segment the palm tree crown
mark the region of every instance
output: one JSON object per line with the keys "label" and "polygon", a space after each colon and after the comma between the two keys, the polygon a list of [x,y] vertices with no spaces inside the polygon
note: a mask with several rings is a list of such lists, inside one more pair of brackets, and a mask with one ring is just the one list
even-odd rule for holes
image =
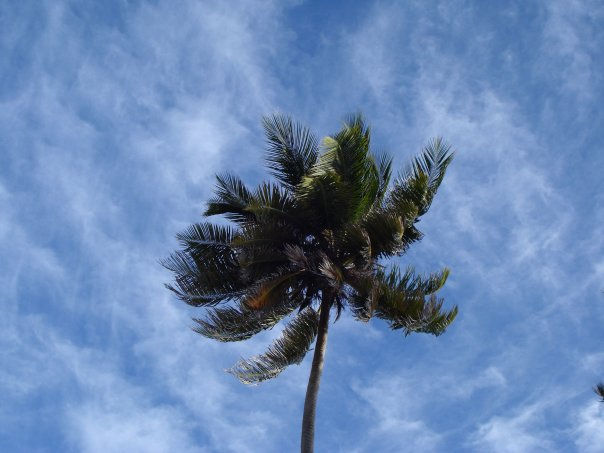
{"label": "palm tree crown", "polygon": [[432,140],[391,185],[392,159],[385,154],[377,155],[370,151],[370,130],[360,115],[349,117],[340,131],[319,141],[310,131],[285,116],[275,115],[263,119],[268,146],[266,157],[268,168],[276,180],[250,189],[236,175],[217,175],[215,195],[208,203],[204,216],[222,215],[232,222],[230,227],[206,222],[192,225],[176,236],[183,247],[162,263],[175,274],[175,282],[168,286],[180,299],[193,306],[206,308],[205,316],[196,320],[194,330],[204,336],[225,342],[245,340],[263,330],[271,328],[288,315],[295,313],[277,340],[261,355],[240,361],[229,371],[244,383],[255,383],[275,377],[289,365],[302,361],[321,329],[320,318],[324,319],[326,333],[329,311],[335,310],[337,318],[345,307],[359,320],[367,321],[374,316],[385,320],[391,328],[405,333],[422,332],[439,336],[455,318],[458,309],[442,310],[443,301],[435,296],[449,274],[448,268],[427,276],[416,275],[412,269],[386,268],[379,260],[405,253],[410,245],[423,237],[416,224],[428,210],[453,156],[448,145],[440,139]]}

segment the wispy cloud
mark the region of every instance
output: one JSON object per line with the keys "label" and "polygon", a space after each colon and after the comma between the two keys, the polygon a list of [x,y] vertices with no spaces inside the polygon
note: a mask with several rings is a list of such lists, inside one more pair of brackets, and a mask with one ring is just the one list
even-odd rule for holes
{"label": "wispy cloud", "polygon": [[423,271],[446,265],[454,269],[444,294],[461,307],[460,317],[444,338],[401,337],[378,322],[363,325],[344,318],[333,326],[319,408],[318,442],[334,451],[399,451],[403,447],[426,451],[487,450],[498,451],[581,450],[601,442],[602,414],[590,389],[601,367],[603,243],[599,178],[601,132],[593,126],[602,91],[597,29],[603,15],[595,2],[552,3],[543,9],[510,5],[500,9],[450,2],[402,5],[384,1],[370,7],[325,8],[315,18],[304,4],[275,2],[186,2],[179,5],[161,2],[107,2],[94,6],[65,2],[0,6],[0,47],[7,58],[0,62],[0,141],[4,165],[0,169],[0,273],[2,318],[0,384],[6,397],[0,413],[6,445],[76,451],[287,451],[295,449],[308,363],[290,369],[277,381],[252,389],[241,386],[222,371],[239,357],[260,352],[278,332],[273,330],[245,344],[223,345],[201,340],[187,329],[192,311],[180,306],[161,286],[169,277],[156,262],[176,246],[172,234],[197,219],[217,171],[236,171],[252,184],[263,176],[259,117],[274,110],[288,110],[325,134],[337,126],[342,113],[361,108],[373,124],[375,146],[392,151],[399,166],[431,136],[443,134],[459,152],[430,214],[420,224],[427,237],[406,259]]}

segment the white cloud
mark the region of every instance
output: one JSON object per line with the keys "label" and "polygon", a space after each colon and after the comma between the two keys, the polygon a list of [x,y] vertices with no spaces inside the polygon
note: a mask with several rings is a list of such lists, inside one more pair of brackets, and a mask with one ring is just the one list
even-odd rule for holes
{"label": "white cloud", "polygon": [[548,435],[547,431],[538,426],[540,420],[542,408],[536,405],[521,408],[517,414],[508,417],[500,416],[492,417],[489,421],[481,425],[472,437],[472,445],[481,451],[489,451],[495,453],[518,453],[541,452],[552,452],[556,450]]}
{"label": "white cloud", "polygon": [[574,425],[573,434],[578,451],[589,453],[595,453],[600,452],[604,443],[604,404],[597,401],[593,394],[593,401],[581,409]]}
{"label": "white cloud", "polygon": [[363,405],[372,409],[369,413],[363,411],[365,415],[365,422],[368,427],[367,431],[359,440],[359,446],[353,447],[353,451],[375,451],[394,452],[403,450],[436,451],[442,444],[442,436],[428,425],[422,419],[426,409],[422,403],[421,393],[417,391],[423,387],[421,383],[400,377],[386,377],[382,376],[369,383],[357,381],[353,381],[352,389],[361,399]]}

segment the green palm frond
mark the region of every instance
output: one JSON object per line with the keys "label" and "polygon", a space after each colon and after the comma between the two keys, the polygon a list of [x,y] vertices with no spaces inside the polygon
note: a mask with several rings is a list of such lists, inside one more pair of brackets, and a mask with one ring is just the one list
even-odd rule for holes
{"label": "green palm frond", "polygon": [[306,210],[313,213],[312,217],[308,217],[308,224],[310,228],[315,228],[320,231],[321,227],[328,228],[336,228],[345,223],[350,216],[350,211],[349,207],[350,201],[349,195],[342,184],[340,177],[334,172],[327,172],[320,174],[314,174],[304,177],[299,187],[299,198]]}
{"label": "green palm frond", "polygon": [[204,306],[214,306],[220,303],[235,300],[239,300],[244,294],[244,290],[224,291],[215,290],[213,291],[205,291],[194,287],[194,283],[183,282],[184,278],[176,277],[176,285],[166,284],[165,287],[171,291],[181,300],[189,305],[197,307]]}
{"label": "green palm frond", "polygon": [[263,330],[269,329],[273,327],[282,319],[296,309],[300,302],[296,297],[290,297],[288,302],[279,304],[268,310],[254,310],[250,309],[244,304],[240,304],[236,307],[213,308],[208,310],[206,317],[202,319],[194,318],[194,321],[198,324],[192,330],[206,337],[223,342],[243,341],[249,338]]}
{"label": "green palm frond", "polygon": [[293,197],[287,191],[275,184],[264,182],[258,186],[253,195],[253,199],[249,203],[245,209],[249,212],[253,213],[258,222],[262,223],[268,220],[280,220],[294,224],[298,222],[301,215],[300,208],[298,208]]}
{"label": "green palm frond", "polygon": [[378,300],[375,311],[376,316],[387,321],[392,329],[403,329],[406,336],[412,332],[420,332],[440,335],[456,317],[458,309],[454,307],[448,311],[442,311],[443,300],[436,297],[434,293],[443,286],[449,274],[449,270],[445,268],[442,272],[431,274],[427,277],[416,276],[412,269],[408,269],[402,276],[399,269],[395,268],[388,274],[378,274],[378,281],[380,279]]}
{"label": "green palm frond", "polygon": [[378,272],[378,276],[385,285],[398,291],[410,293],[420,292],[427,295],[432,294],[436,292],[443,287],[450,273],[449,268],[443,268],[440,272],[432,273],[427,276],[417,275],[412,267],[408,267],[403,275],[398,267],[394,265],[388,274]]}
{"label": "green palm frond", "polygon": [[308,307],[294,318],[285,328],[280,338],[276,340],[268,349],[266,353],[247,359],[242,359],[232,368],[227,371],[232,374],[245,384],[255,384],[274,377],[281,373],[287,366],[300,363],[304,358],[317,334],[319,317],[316,311]]}
{"label": "green palm frond", "polygon": [[381,202],[387,191],[389,186],[392,174],[392,168],[393,158],[385,153],[383,153],[377,156],[378,166],[379,183],[379,187],[377,195],[377,201]]}
{"label": "green palm frond", "polygon": [[352,264],[362,267],[369,265],[373,257],[372,242],[366,229],[362,226],[356,223],[350,223],[337,232],[335,236],[335,247],[343,263],[348,267]]}
{"label": "green palm frond", "polygon": [[370,151],[370,130],[360,115],[356,115],[349,118],[342,130],[332,137],[324,138],[323,145],[326,155],[330,156],[332,169],[339,175],[343,184],[343,188],[348,194],[351,218],[354,221],[367,212],[378,196],[381,184],[380,173],[373,156]]}
{"label": "green palm frond", "polygon": [[318,140],[308,129],[293,121],[290,117],[282,115],[273,115],[262,118],[268,144],[267,157],[266,155],[267,165],[273,175],[287,187],[293,191],[315,163],[318,155]]}
{"label": "green palm frond", "polygon": [[284,248],[284,244],[293,243],[297,240],[295,232],[294,226],[288,223],[284,224],[273,220],[269,220],[261,224],[249,225],[233,238],[231,245],[235,250],[242,251],[257,247],[272,247],[276,249]]}
{"label": "green palm frond", "polygon": [[360,319],[366,321],[373,315],[387,321],[393,330],[403,329],[406,336],[412,332],[420,332],[440,335],[455,318],[457,314],[457,306],[448,311],[442,311],[443,300],[433,296],[444,284],[449,274],[449,269],[423,277],[415,275],[412,269],[408,269],[403,275],[398,268],[394,268],[387,274],[382,271],[378,271],[375,277],[362,280],[355,286],[353,295],[349,298],[350,304],[354,314]]}
{"label": "green palm frond", "polygon": [[223,215],[228,219],[240,223],[254,220],[254,214],[246,209],[253,199],[253,195],[239,177],[227,174],[225,175],[217,175],[216,180],[215,195],[208,203],[206,211],[204,212],[204,216]]}
{"label": "green palm frond", "polygon": [[430,194],[430,202],[442,182],[445,175],[446,170],[455,155],[451,150],[451,146],[440,137],[437,137],[429,142],[423,149],[421,154],[414,159],[412,166],[412,174],[416,179],[420,174],[424,174],[428,176],[428,183]]}
{"label": "green palm frond", "polygon": [[403,239],[405,228],[402,220],[400,216],[384,210],[372,210],[366,218],[361,223],[368,235],[371,243],[372,257],[376,258],[386,256],[391,256],[396,254],[403,250],[404,244]]}
{"label": "green palm frond", "polygon": [[391,193],[391,201],[397,206],[402,200],[413,201],[418,210],[417,216],[420,217],[427,212],[445,175],[446,171],[454,156],[450,146],[440,138],[436,138],[428,143],[417,157],[415,157],[407,172],[398,178]]}

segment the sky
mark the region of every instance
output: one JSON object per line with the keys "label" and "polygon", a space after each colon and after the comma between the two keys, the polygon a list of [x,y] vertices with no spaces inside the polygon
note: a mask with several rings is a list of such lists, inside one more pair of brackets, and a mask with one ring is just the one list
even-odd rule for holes
{"label": "sky", "polygon": [[0,4],[0,309],[0,450],[13,452],[296,452],[311,357],[258,387],[245,386],[223,371],[241,358],[261,353],[279,333],[279,327],[241,343],[219,344],[193,333],[191,317],[204,314],[176,300],[163,286],[172,276],[157,262],[178,247],[174,234],[200,219],[218,172],[233,171],[252,186],[269,177],[263,165],[262,115],[286,112],[322,136],[338,131],[346,114],[362,111],[372,127],[372,146],[393,155],[400,170],[432,137],[443,136],[457,152],[429,213],[419,223],[426,237],[396,262],[423,272],[451,267],[451,275],[441,294],[461,310],[454,324],[440,338],[419,334],[406,337],[377,320],[361,324],[345,314],[331,326],[317,414],[316,450],[320,452],[600,452],[604,450],[604,409],[591,388],[604,377],[604,199],[602,169],[604,165],[604,5],[601,1],[553,0],[547,2],[389,1],[359,2],[281,1],[5,1]]}

